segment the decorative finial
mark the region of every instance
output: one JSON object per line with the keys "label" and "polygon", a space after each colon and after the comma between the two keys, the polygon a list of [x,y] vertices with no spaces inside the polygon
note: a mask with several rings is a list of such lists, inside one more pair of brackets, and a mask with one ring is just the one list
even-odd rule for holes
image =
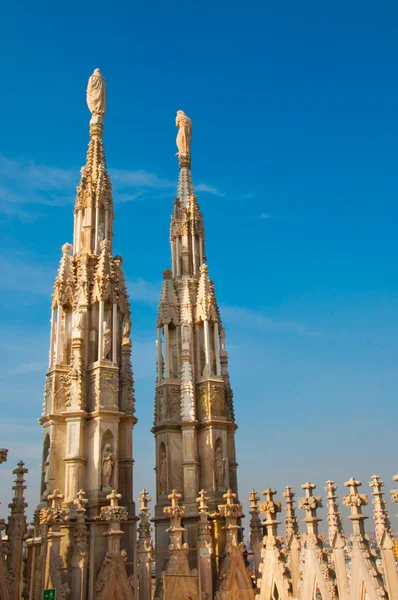
{"label": "decorative finial", "polygon": [[104,118],[106,113],[106,87],[104,78],[102,76],[100,69],[96,68],[89,79],[87,89],[87,104],[91,112],[93,117],[97,117]]}
{"label": "decorative finial", "polygon": [[182,110],[178,110],[176,117],[176,125],[179,130],[177,136],[176,142],[178,150],[177,156],[180,156],[182,154],[190,154],[190,147],[192,135],[192,123],[190,118]]}
{"label": "decorative finial", "polygon": [[7,458],[8,449],[2,448],[0,448],[0,465],[2,462],[6,462]]}
{"label": "decorative finial", "polygon": [[141,493],[138,499],[138,501],[140,504],[140,508],[141,512],[148,512],[149,508],[148,507],[149,501],[150,503],[152,499],[149,495],[148,491],[144,488]]}

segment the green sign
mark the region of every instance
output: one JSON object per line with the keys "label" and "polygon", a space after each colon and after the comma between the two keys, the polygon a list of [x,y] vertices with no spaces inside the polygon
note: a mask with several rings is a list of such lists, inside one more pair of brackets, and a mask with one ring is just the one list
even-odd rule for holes
{"label": "green sign", "polygon": [[54,589],[48,589],[43,591],[43,600],[56,600],[56,590]]}

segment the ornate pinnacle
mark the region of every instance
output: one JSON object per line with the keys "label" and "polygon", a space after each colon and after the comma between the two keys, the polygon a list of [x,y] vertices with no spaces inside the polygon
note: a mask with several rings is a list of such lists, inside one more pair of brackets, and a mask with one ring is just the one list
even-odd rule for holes
{"label": "ornate pinnacle", "polygon": [[238,543],[237,533],[240,529],[240,525],[237,525],[237,520],[243,516],[242,509],[242,505],[234,502],[236,495],[230,488],[223,496],[226,502],[224,505],[218,505],[219,514],[226,519],[226,525],[223,529],[226,531],[228,544],[237,545]]}
{"label": "ornate pinnacle", "polygon": [[9,505],[13,512],[21,512],[17,510],[22,508],[22,510],[28,506],[23,496],[23,490],[27,488],[24,485],[24,474],[28,473],[28,469],[24,467],[24,462],[19,460],[17,468],[13,470],[13,474],[16,475],[15,484],[12,489],[13,489],[15,493],[12,501]]}
{"label": "ornate pinnacle", "polygon": [[286,535],[286,539],[290,540],[291,536],[294,535],[298,538],[300,534],[298,524],[298,520],[295,513],[294,500],[295,493],[292,490],[292,486],[286,486],[285,489],[286,491],[281,495],[286,499],[285,508],[286,515],[285,519]]}
{"label": "ornate pinnacle", "polygon": [[369,517],[363,515],[361,507],[368,504],[367,494],[358,494],[358,487],[362,485],[361,481],[355,480],[352,476],[344,485],[349,488],[350,493],[342,497],[344,506],[351,507],[351,514],[348,518],[353,522],[354,535],[364,536],[365,534],[363,525],[363,521]]}
{"label": "ornate pinnacle", "polygon": [[55,489],[51,495],[50,493],[47,497],[48,509],[43,509],[40,513],[40,519],[42,524],[46,523],[55,530],[59,530],[61,524],[69,521],[69,509],[65,507],[62,507],[62,502],[64,499],[64,495],[59,493],[59,489]]}
{"label": "ornate pinnacle", "polygon": [[203,488],[199,493],[199,497],[195,501],[199,504],[198,509],[200,513],[204,513],[207,511],[208,507],[205,503],[210,499],[206,494],[206,492]]}
{"label": "ornate pinnacle", "polygon": [[306,511],[306,515],[304,522],[307,524],[308,534],[318,536],[318,530],[317,525],[322,519],[318,517],[316,512],[318,508],[322,507],[322,497],[320,496],[315,497],[312,492],[316,487],[316,485],[309,482],[307,482],[300,487],[305,491],[306,497],[298,499],[299,508]]}
{"label": "ornate pinnacle", "polygon": [[385,536],[388,535],[390,539],[389,542],[389,547],[393,547],[392,540],[393,536],[389,516],[386,507],[386,502],[384,498],[384,494],[382,491],[382,487],[384,487],[384,483],[378,475],[373,475],[369,484],[373,489],[373,494],[374,498],[372,502],[374,506],[374,515],[376,539],[379,545],[385,544]]}
{"label": "ornate pinnacle", "polygon": [[274,502],[273,497],[278,492],[270,488],[268,488],[261,493],[266,497],[266,502],[261,502],[259,506],[260,512],[266,515],[267,520],[274,521],[277,513],[281,511],[281,502]]}
{"label": "ornate pinnacle", "polygon": [[85,498],[85,492],[81,488],[77,494],[77,499],[73,502],[78,506],[77,511],[81,512],[83,511],[87,511],[85,507],[89,500]]}
{"label": "ornate pinnacle", "polygon": [[253,488],[250,493],[248,500],[250,503],[250,512],[253,513],[253,512],[258,513],[258,506],[259,496],[258,498],[257,493]]}
{"label": "ornate pinnacle", "polygon": [[106,499],[110,501],[110,506],[106,506],[101,508],[101,519],[111,522],[115,522],[126,521],[128,518],[128,512],[126,508],[122,506],[119,506],[119,501],[122,497],[122,495],[118,493],[116,489],[113,489],[111,493],[107,495]]}
{"label": "ornate pinnacle", "polygon": [[172,277],[172,271],[168,268],[163,271],[163,279],[171,279]]}
{"label": "ornate pinnacle", "polygon": [[237,519],[242,517],[242,505],[234,502],[236,495],[230,488],[223,496],[227,504],[220,505],[218,506],[219,512],[222,517],[236,521]]}
{"label": "ornate pinnacle", "polygon": [[361,514],[361,507],[368,504],[367,494],[358,494],[358,487],[362,485],[362,482],[352,477],[343,484],[349,488],[350,494],[343,496],[343,504],[348,507],[351,507],[352,511],[352,515],[357,515]]}
{"label": "ornate pinnacle", "polygon": [[8,449],[2,448],[0,448],[0,464],[7,461],[7,459]]}
{"label": "ornate pinnacle", "polygon": [[64,501],[64,495],[60,493],[59,489],[55,489],[51,495],[50,493],[47,497],[47,501],[50,508],[54,510],[58,510],[62,501],[63,499]]}
{"label": "ornate pinnacle", "polygon": [[328,513],[327,517],[328,521],[328,527],[329,541],[332,548],[344,548],[345,543],[344,538],[344,533],[340,514],[338,508],[337,496],[335,494],[337,488],[333,480],[327,480],[325,490],[327,493],[327,499]]}
{"label": "ornate pinnacle", "polygon": [[144,488],[141,493],[138,499],[138,501],[140,504],[140,511],[144,513],[148,512],[149,508],[148,509],[148,505],[152,500],[152,499],[149,495],[148,491]]}
{"label": "ornate pinnacle", "polygon": [[171,494],[168,495],[168,499],[170,499],[172,508],[175,508],[179,506],[179,501],[182,497],[182,494],[178,493],[176,489],[173,489]]}
{"label": "ornate pinnacle", "polygon": [[[398,490],[391,490],[390,493],[392,502],[397,503],[398,501]],[[393,481],[397,482],[398,480],[398,474],[392,477]]]}
{"label": "ornate pinnacle", "polygon": [[178,493],[177,489],[173,489],[171,494],[168,495],[168,499],[171,500],[171,506],[164,507],[163,511],[165,515],[171,519],[173,526],[173,519],[179,520],[179,526],[181,521],[181,520],[185,515],[185,507],[179,505],[179,501],[182,497],[182,494]]}

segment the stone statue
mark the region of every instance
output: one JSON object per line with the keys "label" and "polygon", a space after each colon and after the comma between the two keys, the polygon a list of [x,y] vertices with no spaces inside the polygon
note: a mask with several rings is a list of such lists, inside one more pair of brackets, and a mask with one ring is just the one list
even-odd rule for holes
{"label": "stone statue", "polygon": [[220,445],[217,445],[215,452],[215,476],[217,489],[221,489],[224,487],[225,469],[225,460],[222,455],[222,450]]}
{"label": "stone statue", "polygon": [[178,151],[177,155],[190,153],[190,148],[192,133],[192,123],[190,118],[181,110],[178,110],[176,118],[176,125],[179,130],[177,136],[176,140]]}
{"label": "stone statue", "polygon": [[79,309],[77,313],[74,314],[74,316],[73,337],[81,337],[81,335],[83,328],[83,313],[82,309]]}
{"label": "stone statue", "polygon": [[102,76],[100,69],[95,69],[94,72],[89,79],[87,89],[87,104],[93,116],[104,118],[106,111],[106,90],[105,81]]}
{"label": "stone statue", "polygon": [[107,357],[110,351],[111,347],[111,330],[106,320],[103,323],[103,348],[102,357],[104,360],[108,358]]}
{"label": "stone statue", "polygon": [[49,479],[50,453],[50,449],[49,447],[47,453],[42,469],[42,476],[43,480],[42,487],[42,496],[45,497],[48,495],[49,491]]}
{"label": "stone statue", "polygon": [[225,341],[226,337],[225,327],[223,326],[221,326],[220,333],[220,340],[221,350],[223,351],[227,350],[226,349]]}
{"label": "stone statue", "polygon": [[190,333],[189,326],[187,325],[183,325],[183,337],[182,335],[183,340],[183,344],[189,344],[190,340]]}
{"label": "stone statue", "polygon": [[124,324],[123,338],[126,339],[130,339],[131,325],[131,320],[129,316],[127,315],[124,319],[123,325]]}
{"label": "stone statue", "polygon": [[163,444],[160,449],[159,458],[159,486],[160,494],[166,493],[167,489],[167,475],[166,466],[167,468],[166,461],[166,450]]}
{"label": "stone statue", "polygon": [[98,242],[99,246],[100,244],[105,238],[104,228],[104,224],[102,223],[99,224],[98,237]]}
{"label": "stone statue", "polygon": [[104,448],[102,459],[102,488],[110,488],[110,482],[114,464],[115,461],[114,456],[111,450],[111,444],[107,443]]}
{"label": "stone statue", "polygon": [[67,331],[64,328],[61,332],[61,336],[62,354],[62,363],[67,363],[68,361],[67,353],[68,337]]}

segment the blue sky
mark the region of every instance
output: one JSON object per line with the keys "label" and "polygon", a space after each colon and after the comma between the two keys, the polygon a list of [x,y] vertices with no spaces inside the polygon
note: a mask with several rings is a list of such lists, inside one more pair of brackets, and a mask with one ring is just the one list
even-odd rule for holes
{"label": "blue sky", "polygon": [[380,474],[389,490],[398,467],[396,460],[398,299],[396,238],[398,175],[397,3],[357,2],[171,2],[68,3],[68,12],[55,14],[53,4],[18,2],[18,9],[3,8],[0,41],[2,59],[0,109],[0,257],[2,306],[0,446],[10,447],[9,462],[1,466],[0,511],[4,517],[11,497],[12,469],[21,457],[29,468],[27,498],[33,507],[38,497],[41,430],[36,420],[40,415],[48,353],[50,297],[63,242],[72,241],[73,199],[87,148],[89,113],[85,103],[86,82],[93,69],[100,66],[108,86],[108,112],[104,126],[107,161],[113,182],[116,218],[114,251],[123,255],[133,310],[133,362],[139,423],[134,430],[135,497],[144,486],[154,493],[152,421],[155,371],[154,347],[157,303],[162,270],[169,265],[169,222],[178,174],[175,141],[175,111],[182,108],[193,120],[193,175],[198,199],[205,218],[208,263],[227,330],[227,345],[236,407],[240,495],[245,505],[252,485],[259,491],[270,485],[282,493],[284,485],[293,484],[299,497],[302,482],[314,481],[320,494],[327,479],[335,479],[341,496],[344,482],[352,475],[362,479],[366,493],[371,474]]}

